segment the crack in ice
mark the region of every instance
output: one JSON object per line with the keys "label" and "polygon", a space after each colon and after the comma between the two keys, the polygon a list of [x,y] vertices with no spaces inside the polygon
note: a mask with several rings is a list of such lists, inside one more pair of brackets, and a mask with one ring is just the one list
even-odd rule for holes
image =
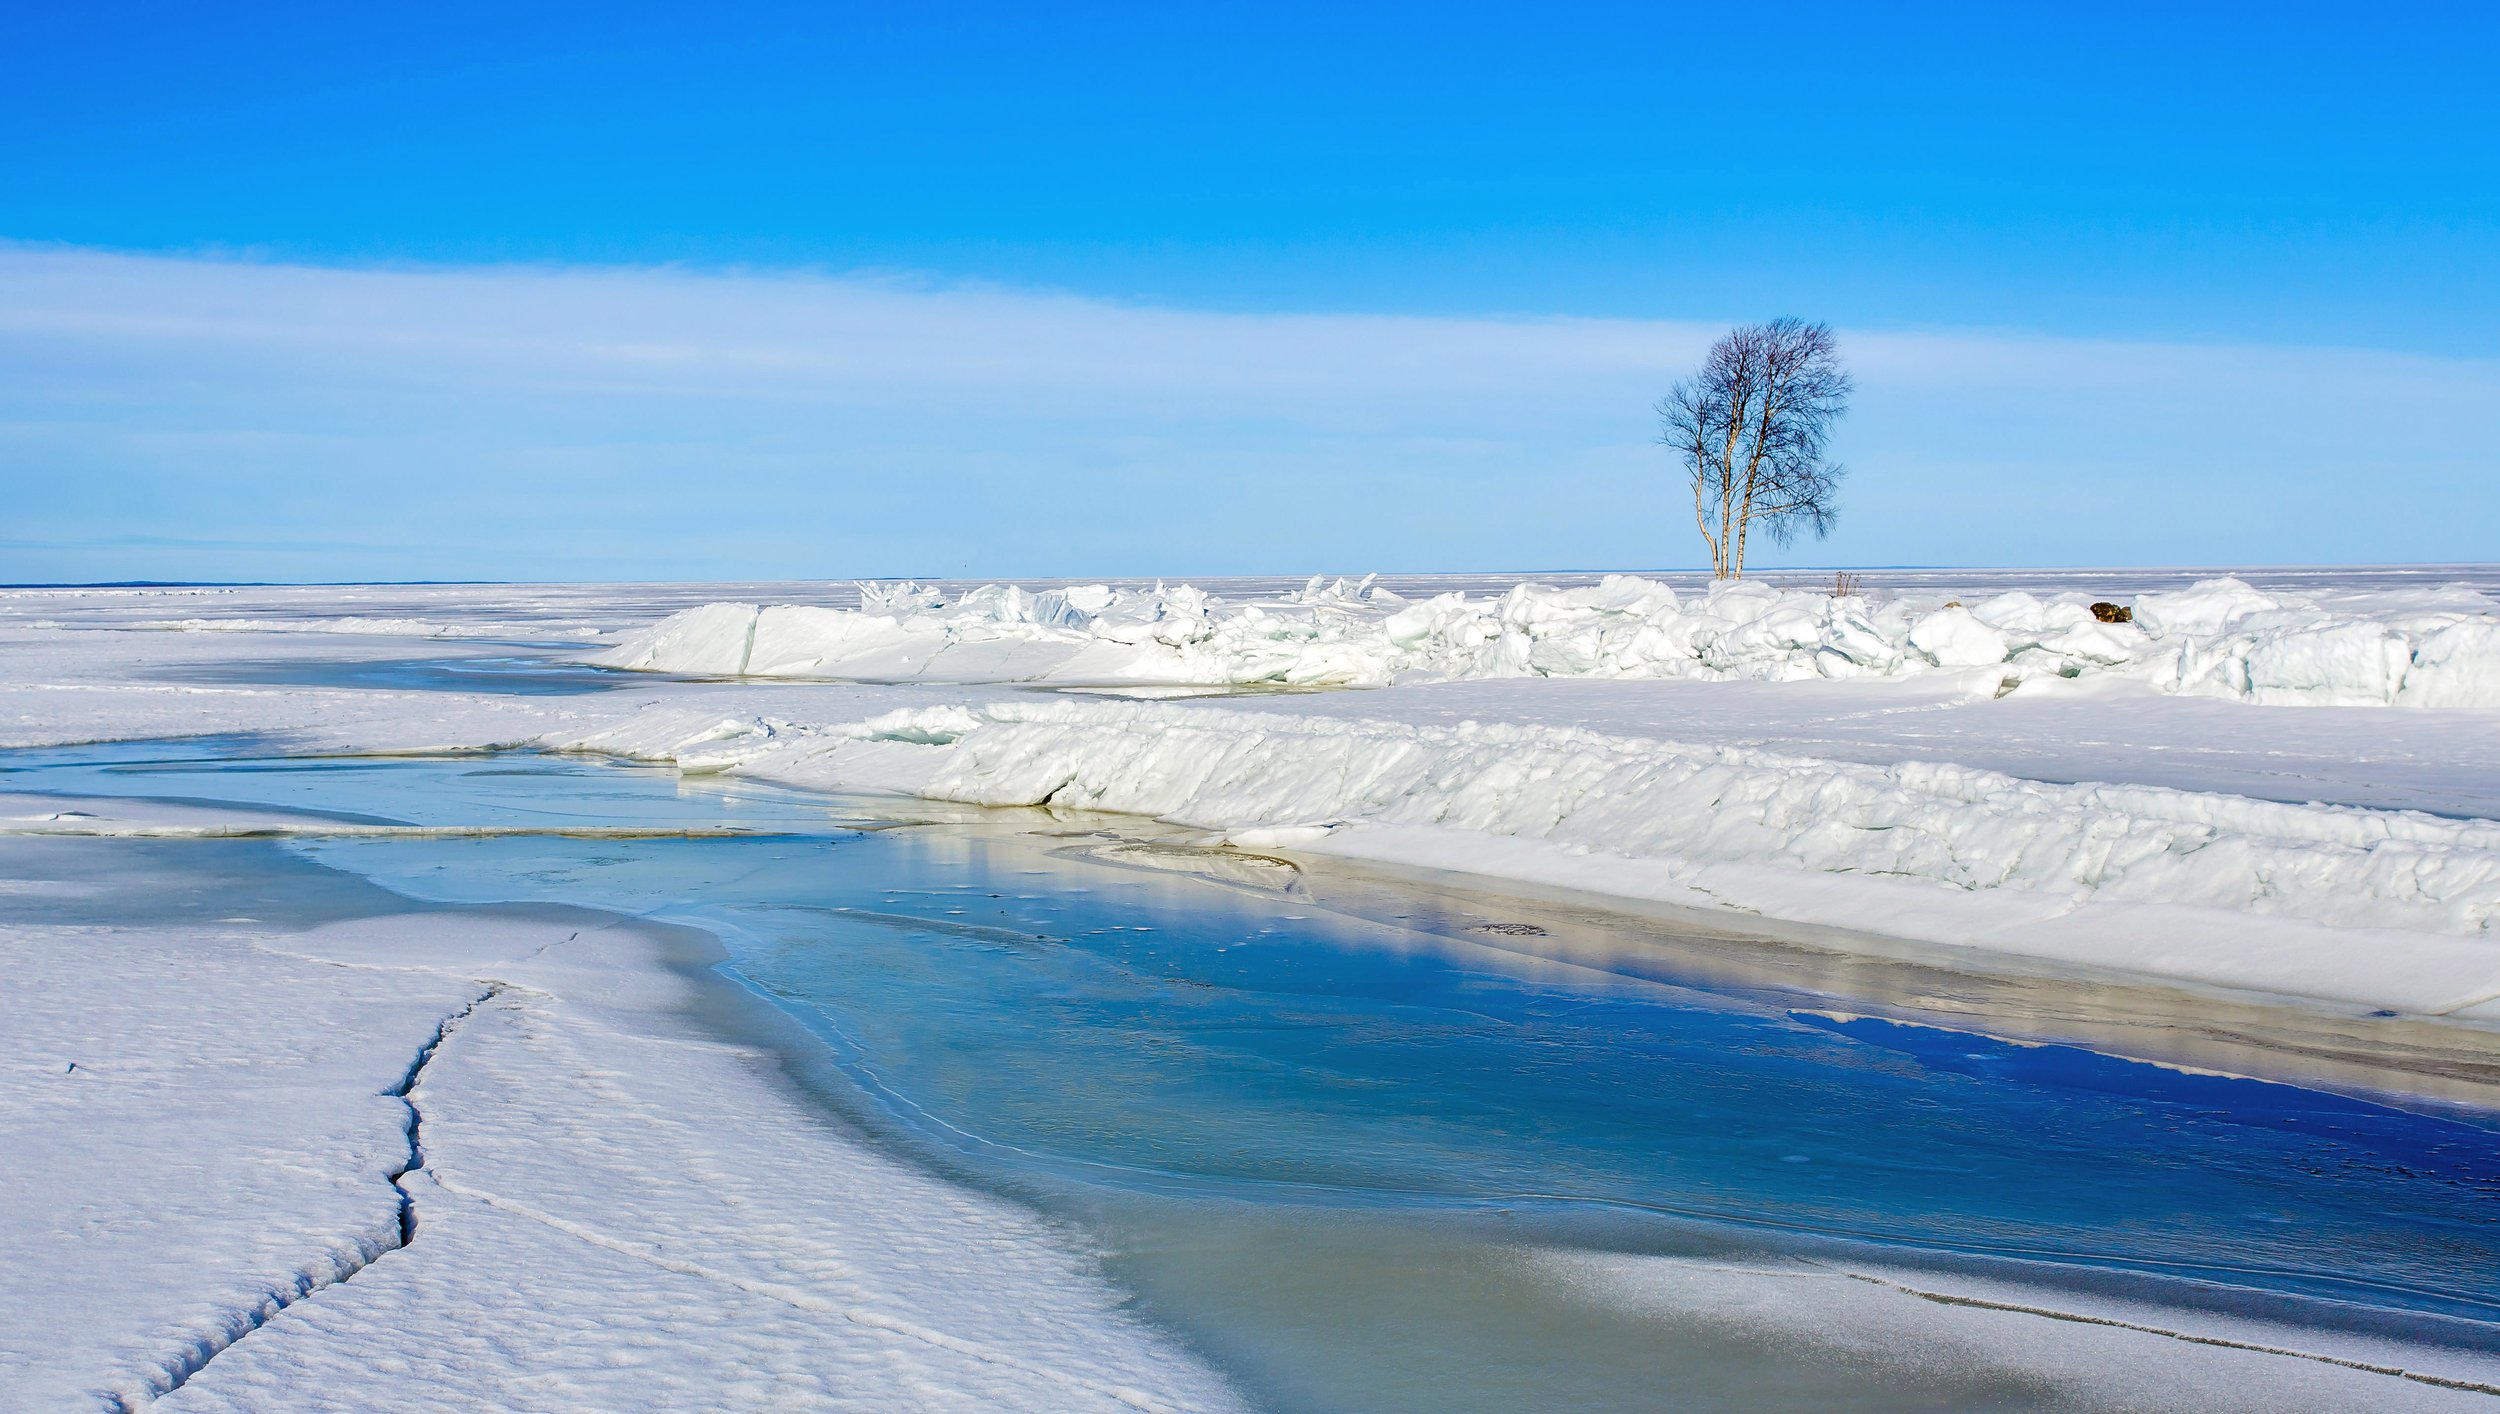
{"label": "crack in ice", "polygon": [[431,1040],[421,1047],[399,1085],[383,1093],[400,1100],[407,1110],[408,1163],[386,1177],[399,1195],[399,1247],[404,1248],[413,1240],[418,1226],[414,1201],[404,1181],[410,1173],[426,1169],[422,1139],[423,1115],[412,1095],[425,1070],[446,1039],[481,1006],[500,996],[506,989],[505,983],[497,982],[486,987],[476,998],[442,1020]]}
{"label": "crack in ice", "polygon": [[1879,1276],[1843,1271],[1841,1275],[1940,1305],[2027,1315],[2060,1321],[2113,1328],[2163,1337],[2188,1343],[2305,1360],[2467,1392],[2500,1396],[2500,1386],[2295,1348],[2266,1345],[2046,1307],[1926,1290]]}
{"label": "crack in ice", "polygon": [[[411,1096],[442,1044],[481,1006],[501,995],[508,987],[497,981],[438,1023],[431,1037],[418,1049],[400,1080],[381,1094],[401,1101],[407,1112],[408,1162],[385,1177],[398,1196],[396,1241],[349,1265],[340,1261],[327,1279],[310,1270],[296,1272],[292,1292],[272,1291],[252,1310],[241,1313],[240,1328],[201,1339],[165,1368],[166,1384],[149,1399],[163,1398],[180,1389],[217,1358],[301,1300],[353,1278],[391,1252],[404,1249],[413,1241],[418,1227],[413,1198],[404,1182],[411,1173],[423,1171],[422,1114]],[[124,1414],[136,1407],[128,1398],[116,1396],[111,1405]]]}

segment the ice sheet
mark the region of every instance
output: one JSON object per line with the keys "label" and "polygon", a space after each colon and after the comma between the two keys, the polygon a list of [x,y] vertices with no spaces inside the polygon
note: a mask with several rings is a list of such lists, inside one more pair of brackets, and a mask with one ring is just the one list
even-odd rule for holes
{"label": "ice sheet", "polygon": [[613,668],[713,675],[899,681],[1371,686],[1400,682],[1529,677],[1665,678],[1784,681],[1897,677],[1989,668],[1967,685],[1987,697],[2114,675],[2166,692],[2262,703],[2500,709],[2500,604],[2472,585],[2264,592],[2230,576],[2143,594],[2123,606],[2074,589],[2044,597],[2019,588],[1970,601],[1921,590],[1813,590],[1736,580],[1682,592],[1662,581],[1616,574],[1576,588],[1522,582],[1478,599],[1456,589],[1416,602],[1377,583],[1313,580],[1293,593],[1232,603],[1193,586],[982,586],[954,596],[916,585],[862,585],[859,608],[720,601],[680,611],[594,658]]}
{"label": "ice sheet", "polygon": [[[609,917],[432,912],[353,917],[306,928],[240,917],[147,928],[19,921],[0,928],[0,954],[26,991],[0,1035],[0,1162],[9,1202],[0,1205],[0,1403],[15,1408],[126,1407],[161,1396],[171,1408],[376,1407],[591,1409],[842,1403],[884,1408],[1224,1408],[1232,1401],[1216,1377],[1123,1313],[1069,1235],[1005,1204],[935,1181],[834,1128],[790,1086],[771,1053],[699,1025],[665,935]],[[63,917],[115,918],[113,901],[173,897],[204,886],[167,857],[104,881],[44,869],[75,841],[8,844],[13,904],[43,898]],[[251,858],[229,853],[214,861],[223,888]]]}

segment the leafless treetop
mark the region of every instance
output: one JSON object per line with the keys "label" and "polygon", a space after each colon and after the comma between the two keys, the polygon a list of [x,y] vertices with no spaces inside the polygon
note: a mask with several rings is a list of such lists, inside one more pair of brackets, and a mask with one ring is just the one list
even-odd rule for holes
{"label": "leafless treetop", "polygon": [[1836,491],[1844,469],[1826,458],[1831,427],[1844,412],[1854,383],[1839,361],[1836,341],[1828,325],[1785,318],[1733,330],[1714,344],[1698,376],[1678,382],[1658,407],[1665,428],[1662,440],[1675,451],[1694,488],[1697,525],[1711,549],[1714,575],[1741,578],[1749,533],[1756,523],[1777,543],[1788,544],[1802,528],[1822,537],[1836,517]]}

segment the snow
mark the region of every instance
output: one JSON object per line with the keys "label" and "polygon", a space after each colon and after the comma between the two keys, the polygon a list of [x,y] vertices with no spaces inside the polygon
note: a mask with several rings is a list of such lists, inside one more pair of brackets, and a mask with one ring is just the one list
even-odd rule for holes
{"label": "snow", "polygon": [[2130,621],[2103,621],[2081,591],[2044,598],[2017,588],[1969,605],[1926,592],[1836,594],[1740,580],[1681,595],[1663,582],[1616,574],[1575,588],[1525,583],[1476,599],[1457,589],[1414,603],[1374,582],[1312,581],[1296,592],[1233,603],[1191,586],[1024,588],[991,584],[948,597],[925,586],[862,586],[858,609],[723,601],[682,610],[592,658],[606,667],[700,675],[936,682],[1036,682],[1351,687],[1519,676],[1784,680],[1900,676],[1999,667],[1987,691],[2046,690],[2083,677],[2124,676],[2164,691],[2263,703],[2500,708],[2500,602],[2471,587],[2268,594],[2228,577],[2140,596]]}
{"label": "snow", "polygon": [[303,829],[310,823],[302,816],[165,802],[82,800],[73,805],[53,796],[0,792],[0,831],[9,834],[139,838],[150,837],[227,838],[287,833]]}
{"label": "snow", "polygon": [[[1940,1284],[1937,1274],[1866,1265],[1843,1269],[1816,1262],[1717,1261],[1534,1248],[1526,1257],[1529,1271],[1594,1307],[1635,1311],[1666,1321],[1716,1327],[1740,1338],[1773,1339],[1805,1349],[1844,1349],[1876,1366],[1912,1373],[1923,1362],[1967,1369],[2012,1368],[2040,1388],[2055,1389],[2086,1408],[2223,1410],[2471,1408],[2490,1397],[2439,1382],[2483,1383],[2495,1374],[2489,1357],[2463,1353],[2425,1359],[2421,1347],[2349,1335],[2320,1342],[2319,1332],[2201,1314],[2194,1323],[2202,1358],[2190,1363],[2171,1358],[2181,1312],[2108,1298],[2069,1305],[2055,1323],[2035,1322],[2037,1292],[1963,1274]],[[2304,1361],[2281,1360],[2284,1350],[2304,1351]],[[2420,1383],[2388,1380],[2398,1370]]]}
{"label": "snow", "polygon": [[[406,1157],[402,1105],[384,1097],[436,1020],[475,993],[456,977],[334,970],[260,949],[224,930],[14,926],[0,930],[15,995],[0,1047],[0,1295],[0,1403],[26,1410],[141,1404],[286,1299],[354,1272],[397,1241],[397,1196],[385,1177]],[[320,1021],[318,1025],[236,1024],[242,1016]],[[107,887],[99,881],[43,881],[55,889]]]}
{"label": "snow", "polygon": [[[691,1017],[693,984],[665,956],[676,943],[663,929],[543,911],[386,913],[299,929],[235,919],[148,929],[14,923],[0,928],[0,954],[23,990],[0,1042],[0,1305],[0,1402],[14,1408],[131,1407],[162,1395],[165,1408],[375,1407],[593,1409],[843,1403],[873,1408],[1226,1408],[1232,1399],[1205,1369],[1126,1316],[1066,1234],[1017,1209],[937,1181],[834,1128],[794,1090],[771,1053],[717,1036]],[[130,882],[66,875],[11,852],[13,894],[73,898]],[[402,1189],[420,1239],[401,1244]],[[216,888],[175,871],[160,888]]]}
{"label": "snow", "polygon": [[[1909,626],[1905,644],[1914,652],[1939,667],[1980,667],[2005,662],[2010,651],[2007,638],[1966,609],[1954,604],[1921,616]],[[1848,657],[1845,649],[1836,649],[1857,666],[1904,664],[1909,661],[1905,655],[1891,654],[1880,660]],[[1851,634],[1875,628],[1863,618],[1849,618],[1842,627]],[[1819,646],[1814,639],[1805,639],[1797,647]],[[1884,643],[1876,629],[1873,642]]]}

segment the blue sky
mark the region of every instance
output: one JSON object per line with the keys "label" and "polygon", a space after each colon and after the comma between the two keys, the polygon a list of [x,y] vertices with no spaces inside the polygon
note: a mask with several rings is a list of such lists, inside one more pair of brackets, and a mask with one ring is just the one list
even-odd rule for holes
{"label": "blue sky", "polygon": [[0,20],[0,462],[12,492],[0,579],[1054,574],[1688,565],[1696,559],[1646,409],[1714,326],[1785,313],[1831,320],[1863,360],[1864,390],[1839,448],[1856,469],[1838,535],[1790,556],[1811,563],[2239,563],[2488,559],[2499,540],[2500,348],[2499,12],[2487,6],[1914,6],[324,7],[10,6]]}

